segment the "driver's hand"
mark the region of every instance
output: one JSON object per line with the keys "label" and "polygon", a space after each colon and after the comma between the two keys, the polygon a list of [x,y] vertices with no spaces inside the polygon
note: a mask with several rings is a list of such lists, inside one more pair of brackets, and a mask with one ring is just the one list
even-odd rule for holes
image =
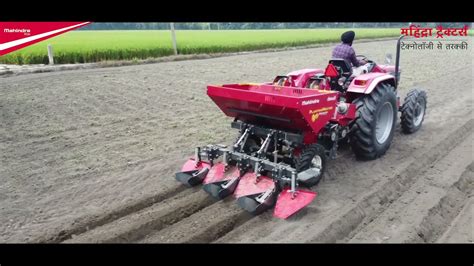
{"label": "driver's hand", "polygon": [[362,65],[364,65],[368,63],[368,60],[366,60],[362,59],[361,62]]}

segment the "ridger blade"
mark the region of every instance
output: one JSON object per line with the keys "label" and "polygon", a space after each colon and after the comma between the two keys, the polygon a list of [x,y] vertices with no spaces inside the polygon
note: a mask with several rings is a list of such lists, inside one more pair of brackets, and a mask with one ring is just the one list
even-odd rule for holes
{"label": "ridger blade", "polygon": [[276,197],[276,193],[275,189],[269,189],[262,193],[251,195],[244,196],[237,199],[239,206],[248,212],[254,215],[257,215],[272,207],[275,203]]}
{"label": "ridger blade", "polygon": [[271,178],[264,176],[260,176],[257,183],[256,174],[252,172],[249,172],[241,177],[238,185],[234,193],[234,197],[237,198],[244,197],[244,196],[260,194],[270,189],[275,189],[275,184]]}
{"label": "ridger blade", "polygon": [[212,167],[206,177],[203,183],[204,183],[203,189],[215,198],[222,199],[233,193],[239,182],[239,171],[237,167],[233,166],[229,166],[229,170],[225,171],[225,166],[223,163],[219,162]]}
{"label": "ridger blade", "polygon": [[289,189],[285,189],[279,194],[274,211],[274,216],[282,219],[286,219],[300,210],[306,206],[310,204],[317,195],[317,193],[315,192],[303,190],[298,190],[295,197],[292,199],[292,193]]}
{"label": "ridger blade", "polygon": [[208,172],[210,170],[207,168],[203,168],[200,170],[195,170],[183,172],[180,172],[176,173],[176,180],[190,187],[200,184]]}
{"label": "ridger blade", "polygon": [[229,168],[227,171],[223,171],[225,170],[225,165],[221,162],[219,162],[214,165],[209,171],[209,172],[203,182],[203,184],[207,184],[212,183],[228,180],[235,176],[239,176],[239,171],[237,167],[233,166],[229,166]]}
{"label": "ridger blade", "polygon": [[231,178],[231,179],[213,183],[205,184],[203,187],[204,190],[214,197],[218,199],[222,199],[233,193],[239,181],[239,176],[235,176]]}
{"label": "ridger blade", "polygon": [[275,199],[275,184],[271,178],[264,176],[260,176],[257,182],[256,173],[250,172],[242,176],[234,194],[240,207],[252,214],[256,215],[270,208],[274,205]]}
{"label": "ridger blade", "polygon": [[195,186],[203,182],[204,179],[209,171],[210,165],[205,162],[200,162],[196,165],[195,159],[189,159],[183,166],[181,172],[176,173],[175,176],[176,180],[190,187]]}

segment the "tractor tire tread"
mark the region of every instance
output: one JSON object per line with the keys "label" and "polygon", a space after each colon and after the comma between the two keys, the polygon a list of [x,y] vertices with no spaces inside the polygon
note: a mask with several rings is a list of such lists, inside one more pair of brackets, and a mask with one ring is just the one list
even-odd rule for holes
{"label": "tractor tire tread", "polygon": [[374,132],[372,128],[375,118],[375,113],[377,108],[377,104],[381,101],[386,94],[393,94],[389,97],[396,99],[396,95],[394,87],[387,83],[380,83],[371,94],[365,95],[358,98],[353,101],[356,106],[356,118],[351,125],[351,140],[350,140],[353,151],[358,159],[372,160],[384,155],[390,144],[385,149],[379,150],[375,147],[373,137]]}
{"label": "tractor tire tread", "polygon": [[315,155],[320,155],[322,162],[322,167],[320,176],[311,180],[309,180],[303,185],[307,187],[311,187],[317,185],[321,179],[324,173],[327,158],[326,158],[324,145],[316,144],[311,144],[304,148],[296,162],[296,168],[297,172],[301,172],[308,169],[311,165],[311,162]]}
{"label": "tractor tire tread", "polygon": [[416,100],[417,102],[418,97],[423,97],[425,102],[424,108],[426,113],[427,96],[425,91],[418,89],[412,89],[407,95],[404,100],[404,103],[400,109],[401,113],[401,124],[402,132],[406,134],[410,134],[416,132],[420,128],[423,121],[424,117],[419,126],[415,127],[414,124],[415,115],[414,111]]}

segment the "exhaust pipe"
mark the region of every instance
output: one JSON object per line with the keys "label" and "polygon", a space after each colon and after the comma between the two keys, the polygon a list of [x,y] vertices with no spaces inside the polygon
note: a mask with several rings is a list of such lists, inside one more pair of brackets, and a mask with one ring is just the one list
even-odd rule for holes
{"label": "exhaust pipe", "polygon": [[395,89],[396,87],[397,89],[400,78],[399,68],[400,54],[400,49],[401,41],[405,36],[406,35],[401,35],[398,40],[397,43],[396,64],[395,62],[395,74],[396,80]]}

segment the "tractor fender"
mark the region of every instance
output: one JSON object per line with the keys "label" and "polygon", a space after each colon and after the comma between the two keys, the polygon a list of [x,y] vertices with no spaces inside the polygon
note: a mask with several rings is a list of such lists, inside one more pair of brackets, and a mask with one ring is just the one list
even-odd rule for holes
{"label": "tractor fender", "polygon": [[378,84],[383,82],[387,82],[394,86],[395,86],[396,82],[395,76],[385,73],[370,73],[366,74],[363,74],[356,77],[352,80],[346,92],[352,93],[365,94],[370,94],[373,90]]}
{"label": "tractor fender", "polygon": [[287,74],[287,76],[291,78],[292,83],[291,86],[296,87],[305,87],[308,80],[316,74],[325,72],[321,69],[303,69],[299,70],[293,71]]}

